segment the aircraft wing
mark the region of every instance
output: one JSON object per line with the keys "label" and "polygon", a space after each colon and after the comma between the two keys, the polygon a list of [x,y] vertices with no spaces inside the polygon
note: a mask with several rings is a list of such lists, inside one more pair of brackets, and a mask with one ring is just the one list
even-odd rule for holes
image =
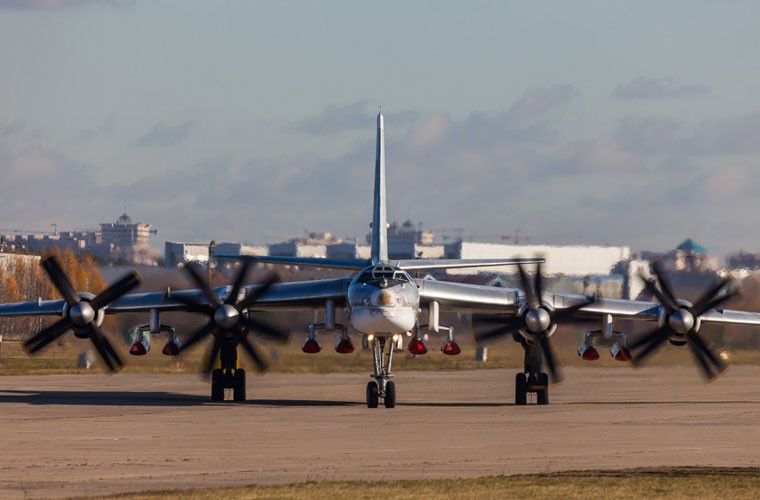
{"label": "aircraft wing", "polygon": [[[340,278],[333,279],[283,283],[274,284],[256,303],[255,310],[310,310],[317,307],[324,307],[325,300],[333,300],[338,307],[344,306],[349,280]],[[200,303],[206,301],[202,292],[196,289],[174,291],[127,294],[112,302],[105,310],[106,314],[148,311],[152,309],[162,311],[185,310],[188,306],[178,298],[190,299]],[[29,316],[61,316],[67,303],[61,300],[30,301],[14,303],[0,304],[0,317]],[[228,286],[214,288],[214,290],[220,298],[225,299],[232,288]],[[246,295],[254,292],[259,286],[253,285],[242,288]]]}
{"label": "aircraft wing", "polygon": [[[434,301],[438,302],[442,311],[457,312],[494,312],[508,314],[515,314],[520,304],[520,291],[516,289],[436,281],[418,280],[421,306],[425,306]],[[663,314],[664,308],[656,302],[598,298],[577,312],[580,317],[598,317],[608,314],[616,318],[655,321]],[[700,316],[700,320],[707,323],[747,325],[760,325],[760,313],[722,309],[713,309]],[[557,310],[566,309],[593,299],[583,295],[548,293],[544,298]]]}
{"label": "aircraft wing", "polygon": [[[324,307],[325,301],[332,300],[340,307],[344,305],[350,280],[345,278],[281,283],[275,283],[258,299],[253,309],[262,311],[279,310],[309,310],[319,307]],[[166,310],[186,310],[185,301],[178,300],[178,295],[196,302],[205,302],[205,298],[199,289],[125,295],[108,306],[107,313],[133,312],[147,311],[151,309]],[[232,288],[228,286],[214,288],[215,293],[223,300],[227,298]],[[243,294],[248,295],[256,291],[261,285],[250,285],[243,288]]]}
{"label": "aircraft wing", "polygon": [[60,315],[63,313],[66,304],[64,300],[45,300],[0,304],[0,317],[31,316]]}

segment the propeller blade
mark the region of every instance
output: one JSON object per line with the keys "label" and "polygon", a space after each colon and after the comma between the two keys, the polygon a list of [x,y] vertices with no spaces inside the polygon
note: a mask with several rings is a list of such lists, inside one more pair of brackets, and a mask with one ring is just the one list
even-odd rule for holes
{"label": "propeller blade", "polygon": [[700,368],[704,377],[708,380],[712,380],[716,375],[713,371],[706,358],[703,352],[694,342],[690,335],[687,339],[689,347]]}
{"label": "propeller blade", "polygon": [[208,283],[201,273],[199,266],[196,262],[193,261],[186,264],[184,267],[190,275],[195,283],[201,290],[210,304],[218,306],[223,304],[215,292],[213,291]]}
{"label": "propeller blade", "polygon": [[636,355],[634,355],[633,364],[637,366],[648,356],[664,343],[668,339],[672,332],[672,330],[669,325],[664,325],[636,342],[629,348],[634,349],[648,342],[648,343],[641,352]]}
{"label": "propeller blade", "polygon": [[563,379],[562,375],[556,363],[556,359],[549,338],[544,331],[537,335],[543,354],[553,382],[556,383],[561,382]]}
{"label": "propeller blade", "polygon": [[539,305],[542,299],[543,293],[543,280],[541,268],[541,264],[540,262],[536,264],[536,273],[534,279],[534,287]]}
{"label": "propeller blade", "polygon": [[50,256],[41,261],[41,265],[51,280],[57,290],[69,306],[72,306],[81,300],[74,289],[72,284],[63,270],[58,260],[55,256]]}
{"label": "propeller blade", "polygon": [[248,309],[256,303],[268,290],[271,286],[280,280],[279,276],[275,273],[270,273],[265,281],[257,288],[236,305],[237,311],[243,311]]}
{"label": "propeller blade", "polygon": [[472,319],[472,323],[475,328],[486,326],[497,325],[503,325],[504,322],[510,320],[514,318],[514,316],[509,316],[505,314],[479,314],[473,314]]}
{"label": "propeller blade", "polygon": [[[554,312],[554,321],[558,323],[563,322],[573,322],[571,321],[577,318],[573,317],[576,312],[581,309],[593,303],[594,301],[589,300]],[[578,322],[587,322],[587,320],[578,318]]]}
{"label": "propeller blade", "polygon": [[[735,287],[728,288],[732,283],[730,277],[722,280],[706,293],[692,306],[691,311],[694,316],[699,316],[708,310],[712,309],[738,295],[738,292]],[[726,291],[723,295],[719,293],[724,290]]]}
{"label": "propeller blade", "polygon": [[203,369],[203,373],[207,375],[213,370],[214,366],[219,358],[219,354],[221,349],[222,341],[222,335],[215,335],[213,344]]}
{"label": "propeller blade", "polygon": [[712,380],[713,379],[724,372],[728,367],[714,352],[707,344],[703,338],[697,331],[691,331],[687,336],[687,340],[702,352],[705,358],[711,362],[716,371],[713,377],[708,375],[708,379]]}
{"label": "propeller blade", "polygon": [[85,328],[91,341],[100,355],[101,358],[112,372],[117,371],[123,367],[123,362],[111,344],[99,328],[91,323],[85,326]]}
{"label": "propeller blade", "polygon": [[133,271],[123,277],[93,299],[90,304],[96,311],[110,304],[136,287],[141,283],[139,276]]}
{"label": "propeller blade", "polygon": [[259,372],[263,372],[267,371],[269,367],[269,363],[258,350],[257,348],[250,343],[245,334],[241,332],[238,336],[239,342],[248,353],[256,365]]}
{"label": "propeller blade", "polygon": [[200,303],[195,300],[185,296],[177,294],[173,294],[170,299],[180,302],[186,306],[188,312],[207,314],[207,315],[212,316],[215,310],[213,306],[205,303]]}
{"label": "propeller blade", "polygon": [[241,267],[232,288],[230,294],[224,304],[235,304],[237,301],[239,293],[247,274],[249,268],[251,263],[250,259],[244,259]]}
{"label": "propeller blade", "polygon": [[518,263],[518,269],[522,286],[526,299],[526,304],[528,309],[535,309],[540,306],[539,300],[537,300],[533,284],[529,278],[523,265]]}
{"label": "propeller blade", "polygon": [[249,317],[241,317],[240,319],[241,323],[249,329],[257,332],[276,342],[283,344],[289,342],[290,334],[289,330],[278,325],[274,325]]}
{"label": "propeller blade", "polygon": [[668,301],[669,307],[673,310],[678,307],[675,294],[668,278],[659,260],[652,263],[652,268],[657,278],[659,284]]}
{"label": "propeller blade", "polygon": [[211,320],[188,339],[184,341],[179,349],[180,354],[184,351],[190,347],[203,339],[210,334],[212,334],[217,327],[216,323],[212,320]]}
{"label": "propeller blade", "polygon": [[30,354],[35,353],[43,348],[70,330],[74,326],[71,320],[68,316],[61,319],[52,325],[45,328],[31,338],[24,342],[24,346]]}
{"label": "propeller blade", "polygon": [[638,274],[643,281],[645,289],[655,297],[662,306],[666,308],[668,312],[672,312],[678,309],[678,304],[659,289],[656,284],[655,280],[646,277],[642,274]]}
{"label": "propeller blade", "polygon": [[522,318],[513,318],[503,322],[503,323],[495,328],[481,332],[476,333],[474,335],[476,342],[481,343],[497,337],[502,336],[514,331],[518,330],[523,327],[523,322]]}

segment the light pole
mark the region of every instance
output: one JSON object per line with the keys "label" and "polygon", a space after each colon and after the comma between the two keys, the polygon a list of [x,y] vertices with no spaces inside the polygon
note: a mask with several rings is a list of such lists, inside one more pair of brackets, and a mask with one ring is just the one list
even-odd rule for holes
{"label": "light pole", "polygon": [[211,240],[208,247],[208,253],[207,270],[208,280],[209,286],[213,286],[211,284],[211,264],[213,249],[216,243],[215,240]]}

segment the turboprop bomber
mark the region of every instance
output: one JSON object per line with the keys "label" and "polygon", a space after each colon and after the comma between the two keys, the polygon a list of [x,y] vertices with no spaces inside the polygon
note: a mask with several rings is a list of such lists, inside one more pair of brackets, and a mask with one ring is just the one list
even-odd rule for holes
{"label": "turboprop bomber", "polygon": [[[203,341],[211,339],[203,370],[211,376],[211,400],[224,400],[226,389],[232,389],[233,400],[246,400],[246,371],[239,366],[238,351],[242,348],[258,370],[266,370],[269,364],[257,341],[287,342],[290,332],[266,319],[259,313],[271,311],[318,311],[325,320],[310,324],[302,350],[313,355],[322,350],[318,335],[326,332],[337,334],[336,351],[345,354],[355,350],[349,331],[360,333],[363,347],[372,351],[372,376],[366,387],[366,406],[393,408],[396,404],[396,389],[392,370],[394,353],[404,345],[414,356],[427,353],[423,332],[447,333],[442,352],[453,356],[461,352],[453,328],[440,323],[440,312],[472,313],[478,343],[510,337],[524,348],[524,368],[515,376],[515,404],[526,405],[528,394],[535,394],[537,404],[549,403],[549,384],[563,379],[550,338],[566,323],[597,321],[600,327],[587,333],[577,353],[586,360],[599,358],[594,342],[603,338],[614,342],[610,353],[617,359],[638,364],[668,342],[677,346],[688,346],[704,376],[710,381],[726,371],[726,363],[699,333],[704,324],[760,325],[760,313],[726,310],[719,307],[737,293],[737,286],[730,278],[718,282],[693,304],[677,298],[661,266],[653,265],[653,276],[645,276],[645,286],[657,302],[602,298],[545,291],[540,258],[494,259],[388,259],[384,124],[382,113],[378,113],[370,259],[344,259],[233,255],[215,256],[242,262],[232,285],[211,288],[198,264],[190,262],[183,268],[198,288],[160,292],[128,293],[140,283],[136,273],[129,273],[99,295],[75,291],[55,257],[43,259],[42,266],[63,299],[0,304],[0,316],[50,315],[62,318],[26,341],[25,346],[34,354],[68,331],[91,341],[108,368],[116,372],[124,362],[100,329],[105,314],[149,312],[149,323],[142,328],[146,333],[170,335],[161,352],[174,356]],[[411,272],[487,266],[517,266],[521,285],[519,290],[412,278]],[[350,270],[352,277],[288,282],[281,282],[273,272],[257,284],[245,285],[249,269],[254,264],[305,266]],[[207,317],[207,323],[181,340],[171,326],[160,324],[161,312],[183,311]],[[655,325],[651,331],[627,346],[625,334],[614,329],[615,318],[643,320]],[[130,354],[144,354],[151,349],[147,334],[133,345]],[[346,325],[337,322],[338,311],[343,311]]]}

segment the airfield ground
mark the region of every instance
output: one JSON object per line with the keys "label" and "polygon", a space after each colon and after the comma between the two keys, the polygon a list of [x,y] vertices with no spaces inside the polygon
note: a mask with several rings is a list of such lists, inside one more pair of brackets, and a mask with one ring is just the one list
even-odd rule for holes
{"label": "airfield ground", "polygon": [[566,368],[567,382],[552,390],[550,406],[512,406],[514,370],[414,371],[397,373],[399,403],[395,409],[367,409],[362,398],[368,374],[273,374],[249,378],[249,399],[246,403],[210,403],[207,384],[190,374],[123,373],[115,375],[0,376],[0,498],[58,498],[165,489],[278,484],[318,480],[374,480],[466,478],[579,470],[610,470],[643,467],[760,467],[760,366],[734,366],[724,378],[705,386],[693,366],[666,368]]}

